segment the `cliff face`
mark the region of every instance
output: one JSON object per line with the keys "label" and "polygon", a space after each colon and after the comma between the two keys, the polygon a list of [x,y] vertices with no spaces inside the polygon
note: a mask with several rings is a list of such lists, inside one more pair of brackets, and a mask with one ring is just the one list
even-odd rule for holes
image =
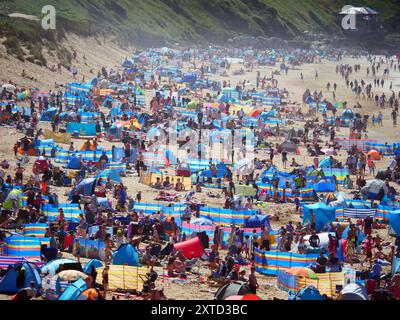
{"label": "cliff face", "polygon": [[[71,49],[61,45],[61,40],[71,33],[85,37],[95,37],[101,41],[105,39],[116,39],[121,45],[150,46],[158,46],[169,45],[177,42],[182,45],[205,44],[209,43],[225,44],[233,38],[244,38],[248,40],[232,43],[268,43],[260,39],[271,36],[275,39],[295,41],[313,38],[317,34],[324,34],[325,39],[329,39],[336,35],[341,35],[342,31],[336,21],[335,13],[339,11],[346,2],[334,0],[0,0],[0,42],[6,47],[7,53],[23,61],[27,60],[38,65],[46,66],[47,62],[43,54],[43,48],[49,49],[65,67],[70,64],[72,55]],[[400,30],[399,23],[400,4],[398,0],[362,0],[351,3],[354,5],[369,6],[378,11],[388,31],[395,35]],[[56,10],[56,30],[42,30],[40,21],[43,17],[42,8],[47,5],[53,5]],[[252,37],[258,37],[255,41]],[[10,17],[12,13],[17,14]]]}
{"label": "cliff face", "polygon": [[[115,36],[123,40],[139,44],[148,45],[166,40],[179,41],[183,43],[218,42],[224,42],[234,34],[241,34],[255,36],[272,36],[288,39],[301,35],[305,31],[313,33],[341,33],[335,21],[334,13],[347,3],[343,1],[325,0],[169,0],[11,0],[2,0],[0,4],[0,12],[4,13],[0,18],[0,27],[7,23],[12,24],[10,19],[4,15],[15,12],[33,15],[41,17],[41,10],[44,5],[50,4],[56,8],[57,26],[57,34],[67,31],[71,31],[83,35],[103,34],[107,36]],[[400,10],[400,3],[395,0],[365,0],[356,2],[352,5],[366,5],[372,7],[380,12],[383,20],[388,22],[393,29],[398,28],[398,14]]]}

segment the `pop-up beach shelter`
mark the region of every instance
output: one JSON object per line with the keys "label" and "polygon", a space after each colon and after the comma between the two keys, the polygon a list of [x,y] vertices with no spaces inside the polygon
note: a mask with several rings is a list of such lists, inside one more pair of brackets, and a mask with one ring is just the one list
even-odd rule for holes
{"label": "pop-up beach shelter", "polygon": [[400,258],[399,258],[395,256],[394,256],[392,260],[392,262],[391,275],[394,276],[395,274],[400,273]]}
{"label": "pop-up beach shelter", "polygon": [[388,188],[385,183],[385,181],[377,179],[373,179],[367,181],[365,186],[361,188],[361,193],[369,199],[380,200],[380,190],[383,189],[385,195],[388,191]]}
{"label": "pop-up beach shelter", "polygon": [[268,230],[271,230],[269,219],[269,215],[266,215],[256,214],[251,216],[246,220],[245,224],[246,228],[258,228],[264,225],[266,226]]}
{"label": "pop-up beach shelter", "polygon": [[400,235],[400,210],[396,210],[394,211],[390,211],[389,214],[389,225],[392,230],[398,235]]}
{"label": "pop-up beach shelter", "polygon": [[80,278],[68,286],[58,298],[58,300],[77,300],[82,293],[88,288],[86,282],[81,278]]}
{"label": "pop-up beach shelter", "polygon": [[188,259],[199,258],[203,255],[204,251],[204,249],[209,247],[209,238],[206,234],[205,232],[200,232],[197,237],[182,242],[176,243],[174,245],[174,249],[177,251],[181,251],[183,256]]}
{"label": "pop-up beach shelter", "polygon": [[117,183],[122,183],[122,180],[117,170],[111,169],[107,169],[103,170],[96,175],[95,178],[101,178],[105,180],[109,178],[110,180],[111,181]]}
{"label": "pop-up beach shelter", "polygon": [[318,232],[321,231],[324,226],[328,223],[332,221],[335,221],[335,208],[329,206],[322,202],[306,205],[304,206],[303,215],[303,224],[307,223],[307,222],[311,223],[311,211],[309,210],[312,210],[315,216],[316,231]]}
{"label": "pop-up beach shelter", "polygon": [[96,186],[97,179],[95,178],[87,178],[85,179],[84,179],[80,182],[71,190],[70,197],[74,194],[75,191],[79,193],[78,194],[82,195],[89,196],[93,194]]}
{"label": "pop-up beach shelter", "polygon": [[138,253],[134,247],[130,244],[122,244],[117,250],[114,254],[113,257],[112,263],[115,265],[139,266],[139,258]]}
{"label": "pop-up beach shelter", "polygon": [[248,284],[244,282],[238,282],[229,283],[224,285],[219,288],[215,294],[214,299],[217,300],[224,300],[230,296],[243,295],[250,293],[251,293],[251,290]]}
{"label": "pop-up beach shelter", "polygon": [[320,293],[318,289],[311,285],[307,285],[306,287],[301,290],[297,293],[296,294],[290,293],[288,299],[291,300],[324,300],[324,298]]}
{"label": "pop-up beach shelter", "polygon": [[40,119],[42,121],[52,121],[56,114],[58,110],[57,108],[49,108],[43,112]]}
{"label": "pop-up beach shelter", "polygon": [[12,201],[15,200],[18,202],[18,207],[21,207],[22,205],[22,198],[23,194],[22,190],[16,189],[12,189],[7,196],[6,199],[3,204],[3,208],[9,210],[13,209],[12,208]]}
{"label": "pop-up beach shelter", "polygon": [[77,154],[73,156],[72,156],[68,163],[66,167],[68,169],[74,169],[76,170],[81,169],[82,165],[82,156],[81,154]]}
{"label": "pop-up beach shelter", "polygon": [[39,292],[41,284],[40,269],[31,262],[21,262],[14,265],[9,269],[7,271],[5,275],[2,279],[0,283],[0,293],[17,293],[20,289],[24,288],[29,287],[31,282],[35,282],[35,287]]}
{"label": "pop-up beach shelter", "polygon": [[45,274],[49,274],[53,276],[57,274],[59,272],[63,270],[75,270],[82,271],[82,268],[80,264],[76,260],[68,259],[57,259],[49,262],[41,268],[42,273]]}
{"label": "pop-up beach shelter", "polygon": [[368,300],[368,295],[367,291],[364,286],[361,285],[356,283],[350,283],[344,287],[339,296],[338,300]]}
{"label": "pop-up beach shelter", "polygon": [[90,272],[92,267],[97,268],[103,267],[103,262],[97,259],[92,259],[86,263],[83,269],[83,272],[86,273]]}

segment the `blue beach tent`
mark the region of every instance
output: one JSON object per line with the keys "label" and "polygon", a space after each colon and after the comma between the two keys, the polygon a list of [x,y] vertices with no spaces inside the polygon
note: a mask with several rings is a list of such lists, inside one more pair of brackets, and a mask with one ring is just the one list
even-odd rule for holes
{"label": "blue beach tent", "polygon": [[58,298],[58,300],[77,300],[82,293],[87,289],[88,289],[86,282],[84,280],[80,278],[68,286]]}
{"label": "blue beach tent", "polygon": [[[0,293],[17,293],[20,289],[24,288],[29,287],[31,282],[34,282],[36,290],[39,292],[41,285],[40,269],[32,263],[27,261],[25,262],[21,262],[14,265],[9,268],[0,283]],[[18,277],[19,274],[24,274],[24,277]]]}
{"label": "blue beach tent", "polygon": [[113,258],[112,263],[115,265],[139,266],[139,258],[138,253],[134,247],[130,244],[122,244],[113,255]]}
{"label": "blue beach tent", "polygon": [[335,221],[335,208],[329,206],[322,202],[306,205],[304,206],[303,215],[303,224],[307,223],[307,222],[311,223],[311,217],[310,210],[312,210],[315,216],[316,231],[318,232],[322,231],[323,227],[327,224],[332,221]]}

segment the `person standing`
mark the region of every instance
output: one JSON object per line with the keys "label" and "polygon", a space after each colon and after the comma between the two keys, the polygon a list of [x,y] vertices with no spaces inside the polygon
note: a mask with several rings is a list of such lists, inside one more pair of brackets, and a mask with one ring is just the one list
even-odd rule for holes
{"label": "person standing", "polygon": [[363,226],[364,232],[367,236],[371,235],[372,231],[372,226],[374,222],[373,218],[370,216],[369,216],[363,220]]}
{"label": "person standing", "polygon": [[271,165],[273,165],[274,151],[274,150],[271,146],[270,149],[270,159]]}
{"label": "person standing", "polygon": [[103,293],[104,299],[106,299],[107,289],[108,291],[109,277],[109,265],[107,264],[104,268],[102,273],[102,277]]}
{"label": "person standing", "polygon": [[262,225],[261,228],[261,243],[260,250],[270,251],[270,247],[269,232],[266,228],[265,225]]}
{"label": "person standing", "polygon": [[370,265],[370,269],[372,266],[372,251],[373,243],[372,236],[370,235],[368,235],[367,239],[364,240],[362,244],[363,244],[364,254],[365,252],[366,257],[365,261],[368,261]]}
{"label": "person standing", "polygon": [[259,287],[259,286],[255,273],[255,267],[253,264],[251,267],[251,274],[249,276],[249,285],[251,293],[256,294],[257,290]]}
{"label": "person standing", "polygon": [[397,112],[393,109],[392,113],[391,114],[394,128],[395,127],[397,126]]}
{"label": "person standing", "polygon": [[282,153],[282,161],[284,169],[286,169],[287,165],[287,161],[288,161],[287,157],[287,153],[288,152],[284,151]]}

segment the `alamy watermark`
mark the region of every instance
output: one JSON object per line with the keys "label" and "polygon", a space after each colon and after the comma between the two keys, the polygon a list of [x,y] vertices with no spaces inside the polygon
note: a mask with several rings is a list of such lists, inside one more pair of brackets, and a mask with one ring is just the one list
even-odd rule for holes
{"label": "alamy watermark", "polygon": [[55,30],[56,28],[56,10],[54,6],[50,5],[45,5],[47,6],[43,6],[41,12],[44,16],[41,20],[41,25],[44,30]]}
{"label": "alamy watermark", "polygon": [[146,135],[150,142],[149,151],[154,153],[155,158],[153,158],[154,164],[164,161],[166,155],[171,154],[181,161],[195,158],[205,160],[211,160],[215,163],[221,162],[234,164],[234,174],[245,175],[251,174],[254,170],[255,155],[256,137],[253,130],[247,129],[220,130],[212,129],[192,129],[188,128],[184,129],[180,128],[180,123],[176,120],[171,122],[167,128],[159,128]]}
{"label": "alamy watermark", "polygon": [[[341,25],[344,30],[355,30],[356,28],[356,14],[354,13],[350,13],[350,12],[344,16],[341,21]],[[353,8],[354,7],[347,5],[342,8],[342,12],[347,11],[345,10],[351,11],[349,10]]]}

